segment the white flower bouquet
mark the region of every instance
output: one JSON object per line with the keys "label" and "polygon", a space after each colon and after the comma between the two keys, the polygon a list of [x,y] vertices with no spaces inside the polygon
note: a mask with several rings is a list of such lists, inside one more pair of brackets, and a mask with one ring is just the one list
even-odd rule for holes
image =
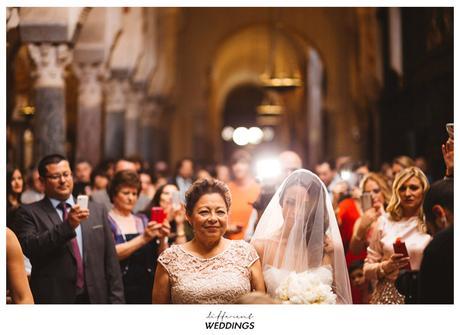
{"label": "white flower bouquet", "polygon": [[295,304],[336,304],[336,296],[333,292],[331,287],[332,281],[332,273],[330,269],[322,267],[311,271],[306,271],[301,273],[291,272],[281,283],[276,290],[276,298],[282,301],[282,303]]}

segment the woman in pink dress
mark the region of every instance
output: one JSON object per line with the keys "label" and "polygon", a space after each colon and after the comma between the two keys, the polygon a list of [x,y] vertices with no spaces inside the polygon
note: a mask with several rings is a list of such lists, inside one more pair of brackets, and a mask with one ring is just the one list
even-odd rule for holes
{"label": "woman in pink dress", "polygon": [[256,251],[253,246],[243,240],[230,240],[223,237],[228,225],[228,214],[231,203],[229,188],[222,182],[209,179],[203,179],[195,182],[186,193],[186,216],[193,228],[194,237],[191,241],[178,245],[174,245],[164,251],[159,257],[155,277],[152,299],[153,303],[196,304],[226,304],[235,303],[238,298],[254,290],[265,293],[265,288],[260,261]]}
{"label": "woman in pink dress", "polygon": [[[377,304],[404,304],[404,297],[396,290],[395,282],[401,270],[409,264],[412,271],[419,270],[424,249],[432,238],[426,232],[422,207],[424,197],[429,187],[427,179],[421,170],[415,167],[411,167],[403,170],[397,175],[393,183],[391,200],[387,208],[387,213],[380,217],[370,240],[367,250],[367,256],[364,266],[364,272],[366,279],[371,280],[376,284],[370,303]],[[405,243],[409,257],[399,253],[395,253],[393,245],[397,239]]]}

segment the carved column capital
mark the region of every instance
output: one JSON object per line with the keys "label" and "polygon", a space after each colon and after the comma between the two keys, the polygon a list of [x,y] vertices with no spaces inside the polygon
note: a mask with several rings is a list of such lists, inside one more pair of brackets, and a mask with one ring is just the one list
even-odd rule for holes
{"label": "carved column capital", "polygon": [[64,87],[64,82],[65,68],[72,60],[72,53],[67,44],[52,45],[51,43],[44,43],[40,44],[29,44],[28,49],[31,57],[35,65],[35,70],[33,74],[36,76],[35,87]]}
{"label": "carved column capital", "polygon": [[127,103],[127,95],[129,91],[129,83],[127,79],[112,78],[107,81],[105,85],[106,101],[106,111],[109,113],[116,112],[120,112],[125,110]]}
{"label": "carved column capital", "polygon": [[131,85],[130,89],[127,95],[127,97],[126,116],[125,114],[126,119],[138,119],[140,115],[140,108],[142,104],[142,101],[145,95],[145,91],[141,89],[137,89],[133,86]]}
{"label": "carved column capital", "polygon": [[141,118],[143,124],[154,127],[158,127],[160,125],[160,121],[163,110],[162,106],[152,99],[147,99],[143,109]]}
{"label": "carved column capital", "polygon": [[96,64],[81,63],[73,65],[73,69],[75,74],[79,80],[79,84],[78,91],[79,91],[78,100],[79,106],[86,108],[90,108],[100,106],[102,99],[102,87],[101,80],[103,76],[104,72],[104,67],[102,63]]}

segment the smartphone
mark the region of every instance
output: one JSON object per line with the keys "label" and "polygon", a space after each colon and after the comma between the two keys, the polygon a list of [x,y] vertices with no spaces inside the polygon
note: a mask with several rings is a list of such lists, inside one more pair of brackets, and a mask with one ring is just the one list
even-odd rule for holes
{"label": "smartphone", "polygon": [[447,123],[446,126],[446,130],[448,134],[449,138],[454,139],[454,123]]}
{"label": "smartphone", "polygon": [[77,198],[77,203],[80,207],[82,209],[88,209],[88,196],[86,195],[78,195]]}
{"label": "smartphone", "polygon": [[178,210],[179,209],[181,205],[179,192],[175,190],[172,193],[172,206],[174,210]]}
{"label": "smartphone", "polygon": [[154,221],[161,224],[164,220],[166,218],[166,214],[164,211],[162,207],[152,207],[151,210],[151,221]]}
{"label": "smartphone", "polygon": [[372,198],[371,193],[366,192],[361,195],[361,204],[363,212],[364,212],[371,208],[372,206]]}
{"label": "smartphone", "polygon": [[[394,252],[398,254],[403,254],[405,258],[406,257],[410,257],[409,256],[405,243],[400,240],[398,237],[393,245]],[[408,263],[403,269],[409,270],[409,271],[411,270],[410,263]]]}

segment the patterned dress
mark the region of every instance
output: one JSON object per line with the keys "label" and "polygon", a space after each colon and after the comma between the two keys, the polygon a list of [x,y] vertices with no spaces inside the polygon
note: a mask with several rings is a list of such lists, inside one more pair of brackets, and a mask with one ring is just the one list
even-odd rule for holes
{"label": "patterned dress", "polygon": [[196,256],[183,249],[180,245],[174,245],[164,251],[157,260],[168,272],[171,285],[171,302],[175,304],[229,304],[233,303],[242,295],[251,292],[251,273],[250,268],[259,258],[256,251],[253,246],[244,241],[230,241],[230,243],[224,251],[213,257],[206,259]]}

